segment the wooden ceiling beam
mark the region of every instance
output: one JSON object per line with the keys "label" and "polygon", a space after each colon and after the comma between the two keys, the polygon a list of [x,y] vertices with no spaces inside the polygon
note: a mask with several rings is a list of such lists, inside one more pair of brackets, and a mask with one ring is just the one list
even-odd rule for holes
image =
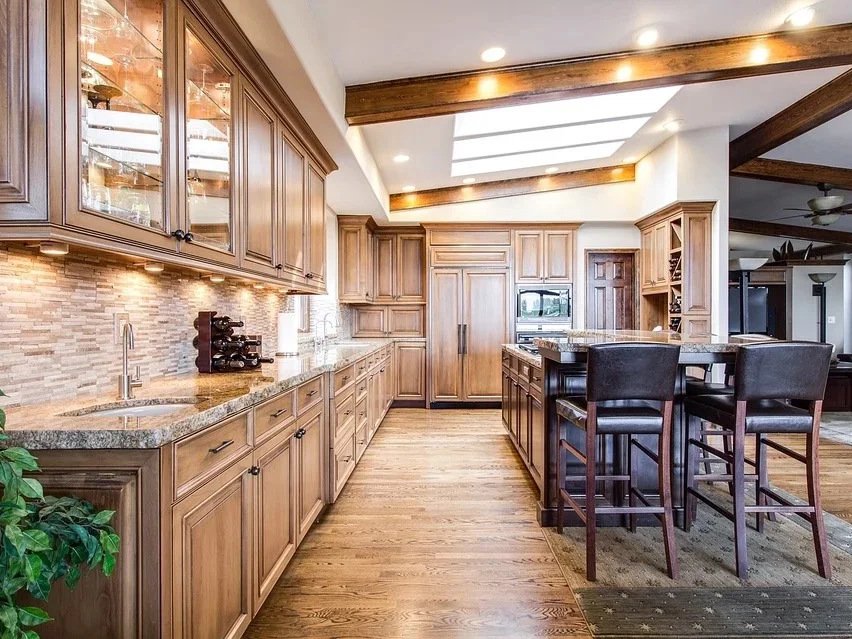
{"label": "wooden ceiling beam", "polygon": [[390,195],[390,211],[398,211],[450,204],[545,192],[629,181],[635,180],[635,164],[622,165],[559,173],[549,175],[518,178],[411,192]]}
{"label": "wooden ceiling beam", "polygon": [[730,172],[732,176],[811,186],[815,187],[820,183],[824,182],[841,189],[852,190],[852,169],[779,160],[756,158],[745,163]]}
{"label": "wooden ceiling beam", "polygon": [[809,226],[800,226],[745,219],[731,218],[729,222],[729,231],[794,239],[798,239],[822,243],[852,245],[852,232],[839,231],[827,227]]}
{"label": "wooden ceiling beam", "polygon": [[[674,45],[647,51],[634,51],[488,69],[400,79],[346,87],[346,120],[353,126],[457,113],[485,108],[542,102],[561,98],[680,84],[696,83],[852,64],[852,23],[803,30],[787,31]],[[756,62],[753,58],[755,50],[768,54],[764,62]]]}
{"label": "wooden ceiling beam", "polygon": [[734,140],[730,146],[730,168],[735,168],[779,146],[848,111],[852,106],[852,69],[837,77]]}

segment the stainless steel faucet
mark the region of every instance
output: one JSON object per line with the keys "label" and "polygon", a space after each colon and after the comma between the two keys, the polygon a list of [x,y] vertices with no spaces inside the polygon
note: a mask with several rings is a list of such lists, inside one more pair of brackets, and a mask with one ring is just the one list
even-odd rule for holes
{"label": "stainless steel faucet", "polygon": [[[316,324],[315,331],[315,337],[314,339],[315,347],[326,346],[328,339],[328,331],[327,326],[334,328],[338,326],[328,318],[333,314],[329,312],[322,317],[324,318]],[[322,338],[319,337],[320,327],[322,327]]]}
{"label": "stainless steel faucet", "polygon": [[123,327],[122,332],[122,373],[119,377],[119,396],[121,400],[133,399],[133,388],[141,387],[142,383],[141,378],[141,368],[137,364],[134,377],[129,374],[129,351],[135,349],[135,338],[132,324],[126,322]]}

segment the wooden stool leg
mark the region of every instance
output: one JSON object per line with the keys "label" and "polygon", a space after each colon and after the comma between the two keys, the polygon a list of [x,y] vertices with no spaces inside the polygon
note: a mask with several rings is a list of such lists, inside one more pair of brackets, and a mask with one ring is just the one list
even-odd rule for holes
{"label": "wooden stool leg", "polygon": [[[731,436],[723,434],[722,436],[723,442],[723,451],[729,455],[733,454],[731,443]],[[729,493],[733,498],[734,494],[734,486],[732,481],[728,483],[728,489]],[[726,474],[733,475],[733,470],[731,464],[726,464]]]}
{"label": "wooden stool leg", "polygon": [[670,579],[677,579],[679,575],[679,568],[677,555],[671,492],[671,416],[672,406],[671,402],[666,402],[664,412],[663,431],[659,438],[658,461],[658,471],[661,501],[664,509],[663,520],[663,533],[668,573]]}
{"label": "wooden stool leg", "polygon": [[[819,438],[817,425],[812,433],[808,434],[806,451],[807,465],[807,483],[809,503],[814,509],[811,521],[819,574],[826,579],[831,579],[830,557],[828,547],[821,501],[819,478]],[[817,414],[817,424],[819,419],[819,414]]]}
{"label": "wooden stool leg", "polygon": [[[701,436],[701,440],[705,445],[709,445],[708,435],[704,434],[703,431],[707,430],[706,425],[708,425],[708,422],[701,421],[700,426]],[[713,470],[712,464],[709,460],[703,462],[705,474],[712,474]]]}
{"label": "wooden stool leg", "polygon": [[[632,454],[634,435],[627,435],[627,473],[629,477],[627,484],[628,498],[630,507],[636,507],[636,499],[633,493],[633,483],[634,473],[633,454]],[[637,529],[637,518],[634,513],[630,513],[628,517],[628,528],[631,532],[635,533]]]}
{"label": "wooden stool leg", "polygon": [[565,487],[565,482],[567,458],[567,453],[561,444],[562,440],[560,438],[559,450],[558,448],[557,483],[557,532],[562,535],[564,524],[564,513],[565,503],[562,491]]}
{"label": "wooden stool leg", "polygon": [[748,579],[748,562],[746,536],[745,489],[745,402],[737,402],[743,406],[738,408],[733,447],[734,447],[733,490],[734,521],[737,576],[744,581]]}
{"label": "wooden stool leg", "polygon": [[[767,503],[766,495],[761,490],[767,486],[766,450],[766,446],[764,442],[764,436],[761,434],[755,434],[756,452],[755,456],[757,467],[757,473],[758,479],[756,487],[756,502],[758,506],[765,506]],[[765,513],[758,512],[756,515],[757,530],[762,533],[764,530]]]}
{"label": "wooden stool leg", "polygon": [[701,427],[701,420],[688,414],[687,419],[687,438],[686,461],[684,471],[686,475],[685,482],[686,489],[684,497],[684,530],[688,532],[695,520],[697,513],[697,499],[689,490],[694,489],[696,484],[695,479],[698,462],[698,448],[690,443],[689,439],[695,438]]}
{"label": "wooden stool leg", "polygon": [[596,582],[596,523],[595,504],[597,461],[596,431],[593,417],[590,413],[587,420],[586,441],[586,479],[585,483],[586,493],[586,506],[585,510],[586,522],[586,564],[587,580]]}

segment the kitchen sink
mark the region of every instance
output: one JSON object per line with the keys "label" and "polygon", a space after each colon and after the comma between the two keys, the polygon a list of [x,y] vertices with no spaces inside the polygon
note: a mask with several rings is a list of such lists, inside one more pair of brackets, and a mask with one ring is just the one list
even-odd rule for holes
{"label": "kitchen sink", "polygon": [[63,416],[123,417],[146,417],[167,415],[184,409],[195,404],[198,400],[194,398],[161,401],[157,403],[152,403],[148,400],[133,400],[92,406],[61,414]]}

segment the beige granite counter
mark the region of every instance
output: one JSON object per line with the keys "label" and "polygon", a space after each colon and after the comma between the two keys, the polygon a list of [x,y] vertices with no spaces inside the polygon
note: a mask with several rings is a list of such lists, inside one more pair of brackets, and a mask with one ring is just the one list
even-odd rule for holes
{"label": "beige granite counter", "polygon": [[514,356],[532,365],[540,368],[542,365],[541,356],[522,349],[516,344],[504,344],[503,348]]}
{"label": "beige granite counter", "polygon": [[728,338],[721,338],[714,336],[703,338],[684,338],[676,333],[665,331],[599,330],[571,329],[567,331],[564,338],[535,338],[533,343],[543,349],[559,352],[585,352],[590,345],[617,342],[637,342],[671,344],[680,345],[682,353],[734,353],[740,345],[754,341],[746,337],[735,336]]}
{"label": "beige granite counter", "polygon": [[[117,400],[116,394],[83,396],[76,399],[22,406],[7,406],[7,433],[10,437],[10,444],[36,449],[128,449],[155,448],[201,430],[283,391],[324,373],[344,367],[390,343],[409,340],[387,339],[353,340],[330,344],[322,351],[311,350],[294,357],[277,357],[275,363],[263,365],[261,371],[213,374],[190,373],[145,381],[142,387],[135,390],[133,403],[141,405],[188,402],[192,404],[168,415],[139,417],[111,417],[87,415],[68,415],[92,407],[106,408],[128,405]],[[49,388],[44,388],[45,395],[49,397]]]}

